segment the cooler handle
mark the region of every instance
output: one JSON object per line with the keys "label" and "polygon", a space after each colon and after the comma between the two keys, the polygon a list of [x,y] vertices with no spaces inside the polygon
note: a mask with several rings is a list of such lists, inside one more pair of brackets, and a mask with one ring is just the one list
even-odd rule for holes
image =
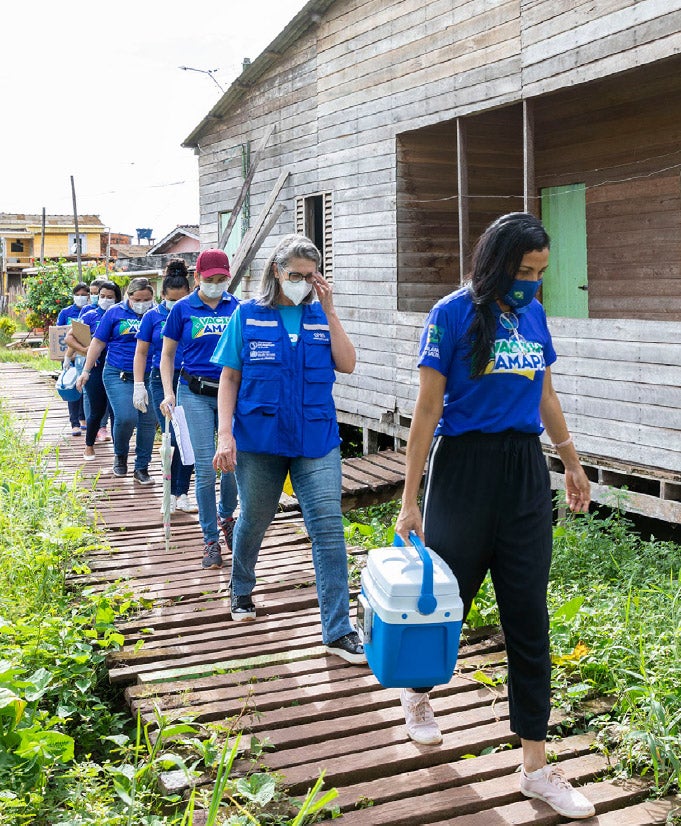
{"label": "cooler handle", "polygon": [[[419,555],[423,565],[423,578],[421,588],[421,592],[417,604],[418,611],[423,615],[428,615],[434,613],[437,607],[437,601],[434,595],[433,582],[433,565],[432,560],[427,550],[418,536],[414,531],[410,531],[409,538]],[[394,540],[394,545],[399,547],[405,544],[399,535],[395,533]]]}

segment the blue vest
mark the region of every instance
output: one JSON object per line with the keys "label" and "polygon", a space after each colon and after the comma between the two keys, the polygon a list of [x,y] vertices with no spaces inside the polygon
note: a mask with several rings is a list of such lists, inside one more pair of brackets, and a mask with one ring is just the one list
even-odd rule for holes
{"label": "blue vest", "polygon": [[240,304],[243,344],[241,356],[243,361],[241,383],[234,416],[234,434],[238,449],[242,451],[295,457],[320,458],[339,445],[340,441],[332,392],[335,376],[328,321],[319,303],[304,305],[300,335],[297,345],[292,346],[279,311],[248,301]]}

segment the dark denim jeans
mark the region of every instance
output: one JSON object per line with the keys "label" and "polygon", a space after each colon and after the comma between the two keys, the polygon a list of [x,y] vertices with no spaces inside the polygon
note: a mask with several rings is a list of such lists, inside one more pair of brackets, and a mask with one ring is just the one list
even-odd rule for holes
{"label": "dark denim jeans", "polygon": [[[171,464],[171,495],[179,496],[188,493],[191,479],[194,469],[194,465],[182,465],[180,454],[173,429],[170,425],[171,443],[174,449]],[[165,418],[160,409],[160,404],[164,397],[163,388],[159,368],[152,368],[149,382],[151,401],[153,405],[159,426],[163,433],[165,426]],[[173,382],[173,387],[176,393],[179,376],[179,371],[175,371]]]}

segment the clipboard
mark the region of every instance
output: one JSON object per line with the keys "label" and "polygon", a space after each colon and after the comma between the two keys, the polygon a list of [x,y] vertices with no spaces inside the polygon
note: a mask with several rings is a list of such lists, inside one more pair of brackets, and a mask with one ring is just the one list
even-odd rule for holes
{"label": "clipboard", "polygon": [[91,341],[91,334],[89,325],[74,319],[71,323],[71,327],[74,337],[82,347],[88,347]]}

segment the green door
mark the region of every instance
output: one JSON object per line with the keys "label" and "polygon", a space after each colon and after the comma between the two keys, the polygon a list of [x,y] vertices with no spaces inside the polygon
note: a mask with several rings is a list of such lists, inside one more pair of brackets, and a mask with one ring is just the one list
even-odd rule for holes
{"label": "green door", "polygon": [[568,186],[550,187],[541,190],[542,221],[551,239],[549,265],[543,281],[542,292],[542,301],[548,316],[588,318],[587,246],[586,229],[586,189],[584,184],[573,184]]}

